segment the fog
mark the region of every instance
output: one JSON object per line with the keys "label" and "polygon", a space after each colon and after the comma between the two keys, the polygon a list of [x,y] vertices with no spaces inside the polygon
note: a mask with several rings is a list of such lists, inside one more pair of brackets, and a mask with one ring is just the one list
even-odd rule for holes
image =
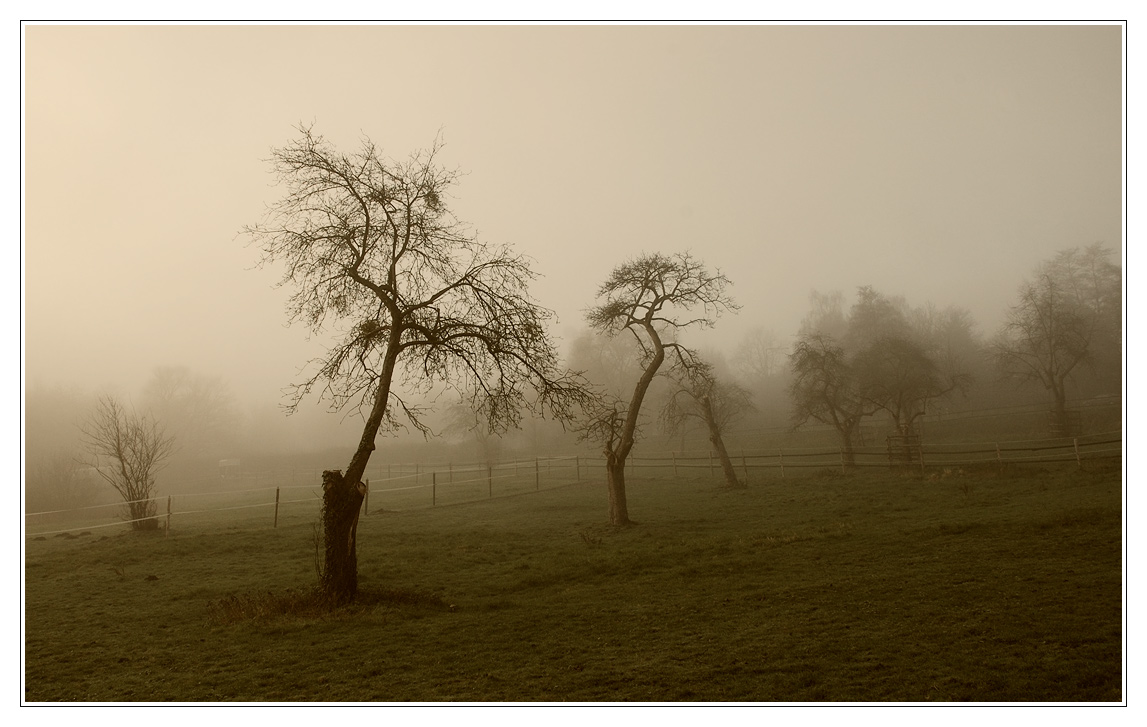
{"label": "fog", "polygon": [[[347,152],[365,136],[397,160],[441,137],[446,145],[441,160],[467,172],[450,206],[488,241],[510,243],[536,260],[535,298],[559,315],[554,332],[567,346],[584,330],[582,313],[613,266],[644,251],[690,251],[728,275],[741,310],[691,341],[729,356],[753,329],[768,329],[787,347],[808,310],[811,291],[841,291],[848,301],[862,284],[917,304],[965,307],[985,335],[996,330],[1022,279],[1059,249],[1099,242],[1122,251],[1122,30],[1120,26],[349,27],[139,27],[30,25],[25,28],[24,372],[27,386],[139,397],[157,367],[174,365],[225,382],[251,420],[270,421],[283,389],[323,347],[300,328],[287,328],[277,270],[255,268],[256,253],[239,234],[277,197],[265,159],[306,123]],[[326,416],[312,399],[304,416],[316,422]],[[302,440],[282,429],[288,447]]]}

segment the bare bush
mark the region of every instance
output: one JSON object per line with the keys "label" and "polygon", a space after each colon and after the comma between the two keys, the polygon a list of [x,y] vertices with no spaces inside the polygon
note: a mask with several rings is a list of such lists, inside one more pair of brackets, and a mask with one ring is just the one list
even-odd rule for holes
{"label": "bare bush", "polygon": [[154,497],[157,473],[175,450],[174,438],[166,435],[162,426],[156,420],[130,412],[113,397],[105,396],[100,399],[94,411],[82,427],[83,443],[92,458],[92,466],[98,475],[112,486],[125,501],[128,519],[134,530],[150,530],[158,527]]}

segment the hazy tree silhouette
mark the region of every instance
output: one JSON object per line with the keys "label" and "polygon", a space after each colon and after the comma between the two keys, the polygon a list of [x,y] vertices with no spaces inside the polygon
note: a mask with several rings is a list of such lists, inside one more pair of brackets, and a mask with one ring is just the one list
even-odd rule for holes
{"label": "hazy tree silhouette", "polygon": [[940,316],[931,307],[915,314],[902,299],[885,296],[867,285],[858,290],[857,300],[845,317],[839,296],[814,296],[812,313],[805,320],[790,360],[793,378],[790,384],[793,426],[799,426],[812,419],[832,426],[838,433],[845,465],[854,466],[856,441],[863,418],[881,411],[887,412],[897,434],[912,435],[915,421],[926,413],[930,402],[966,388],[971,381],[955,351],[944,343],[967,318],[959,311],[951,310]]}
{"label": "hazy tree silhouette", "polygon": [[614,336],[626,331],[632,334],[640,347],[642,372],[627,403],[612,396],[601,397],[583,435],[602,444],[606,461],[610,524],[617,526],[630,525],[625,490],[625,463],[635,443],[641,406],[649,387],[669,352],[674,356],[676,365],[689,368],[696,364],[696,353],[677,342],[676,336],[683,329],[694,326],[711,327],[721,312],[739,308],[725,292],[730,282],[720,271],[710,272],[701,261],[686,253],[671,255],[656,253],[642,255],[615,268],[596,294],[600,303],[587,311],[587,320],[592,328],[606,335]]}
{"label": "hazy tree silhouette", "polygon": [[1003,376],[1025,382],[1039,382],[1051,395],[1053,424],[1061,431],[1067,431],[1067,384],[1083,366],[1103,361],[1107,368],[1119,368],[1122,337],[1122,279],[1120,267],[1110,262],[1111,251],[1100,243],[1083,249],[1073,248],[1061,252],[1038,267],[1033,277],[1021,284],[1018,302],[1009,309],[1006,321],[990,345],[994,360]]}
{"label": "hazy tree silhouette", "polygon": [[753,409],[749,392],[735,383],[719,381],[714,374],[712,366],[708,362],[698,361],[690,368],[676,367],[671,374],[673,381],[672,392],[661,414],[662,422],[670,433],[678,431],[690,421],[697,421],[704,425],[710,442],[719,459],[728,486],[734,488],[748,486],[739,481],[724,443],[724,434],[730,426]]}
{"label": "hazy tree silhouette", "polygon": [[446,418],[441,431],[444,436],[461,440],[472,439],[478,456],[487,467],[492,467],[502,451],[502,441],[500,435],[491,431],[489,419],[482,409],[474,409],[467,403],[463,401],[450,405],[445,412]]}
{"label": "hazy tree silhouette", "polygon": [[793,400],[793,424],[796,428],[811,419],[833,426],[840,437],[843,457],[846,465],[855,466],[855,442],[861,420],[880,409],[862,395],[859,382],[844,349],[830,337],[818,334],[805,334],[800,337],[790,358],[793,376],[789,389]]}
{"label": "hazy tree silhouette", "polygon": [[577,379],[564,373],[546,328],[552,313],[532,300],[527,287],[534,277],[529,260],[505,246],[486,244],[450,212],[446,201],[460,174],[437,164],[440,141],[402,162],[386,160],[367,138],[356,153],[343,154],[307,127],[299,127],[300,138],[272,151],[270,164],[285,195],[269,208],[262,223],[244,229],[261,252],[260,265],[281,264],[284,272],[280,284],[293,289],[288,306],[289,320],[338,339],[293,389],[291,407],[315,389],[337,409],[352,407],[364,413],[364,431],[345,471],[331,470],[323,475],[325,564],[320,585],[334,604],[354,599],[357,589],[355,530],[365,488],[361,481],[379,431],[408,423],[427,434],[418,410],[396,394],[396,377],[414,392],[442,388],[464,392],[473,409],[483,411],[490,430],[502,431],[519,423],[523,408],[543,409],[564,420],[587,395]]}
{"label": "hazy tree silhouette", "polygon": [[200,374],[182,366],[163,366],[155,369],[143,390],[141,408],[156,417],[180,441],[180,457],[200,457],[224,455],[234,448],[238,429],[235,396],[223,378]]}
{"label": "hazy tree silhouette", "polygon": [[[928,320],[922,311],[915,315],[903,299],[887,297],[866,285],[858,290],[857,299],[849,313],[845,343],[859,386],[859,394],[874,406],[888,413],[898,434],[913,435],[915,421],[926,413],[930,402],[967,388],[971,380],[959,362],[939,347],[934,326],[924,326]],[[953,310],[948,313],[949,319],[959,314]]]}

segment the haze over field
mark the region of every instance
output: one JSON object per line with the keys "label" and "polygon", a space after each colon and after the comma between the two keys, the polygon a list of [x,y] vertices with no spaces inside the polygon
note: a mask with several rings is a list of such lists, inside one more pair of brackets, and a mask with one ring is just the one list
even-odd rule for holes
{"label": "haze over field", "polygon": [[611,269],[643,251],[691,251],[728,275],[742,311],[693,341],[728,352],[753,327],[772,329],[789,346],[813,290],[851,295],[861,284],[920,303],[969,308],[983,334],[996,330],[1022,279],[1059,249],[1099,242],[1122,249],[1122,27],[1117,26],[766,27],[72,27],[25,27],[25,368],[28,385],[136,394],[157,366],[177,364],[226,379],[244,402],[272,402],[322,345],[287,327],[275,270],[252,270],[257,255],[237,233],[279,196],[264,160],[306,123],[347,153],[366,135],[396,160],[443,137],[443,162],[467,171],[451,207],[488,241],[509,243],[537,260],[534,297],[559,314],[556,332],[568,344],[584,327],[582,313]]}

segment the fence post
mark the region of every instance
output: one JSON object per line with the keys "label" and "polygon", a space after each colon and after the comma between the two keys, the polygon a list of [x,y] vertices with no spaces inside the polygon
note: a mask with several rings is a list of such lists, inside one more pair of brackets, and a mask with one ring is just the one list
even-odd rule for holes
{"label": "fence post", "polygon": [[678,475],[677,461],[676,460],[675,452],[671,452],[673,463],[673,470],[674,478],[677,479]]}
{"label": "fence post", "polygon": [[780,470],[781,478],[784,479],[785,477],[783,459],[783,450],[779,450],[779,456]]}
{"label": "fence post", "polygon": [[996,441],[995,446],[997,457],[997,462],[1002,470],[1002,458],[1000,449],[998,441],[997,443]]}
{"label": "fence post", "polygon": [[575,481],[580,484],[580,455],[575,455]]}
{"label": "fence post", "polygon": [[846,474],[845,458],[843,453],[843,449],[841,448],[839,449],[841,462],[842,474]]}
{"label": "fence post", "polygon": [[1078,438],[1073,438],[1073,443],[1075,454],[1077,461],[1077,466],[1082,470],[1082,466],[1078,444]]}
{"label": "fence post", "polygon": [[745,482],[746,486],[748,485],[749,473],[748,473],[746,456],[745,455],[744,450],[742,450],[742,464],[744,472],[745,478]]}
{"label": "fence post", "polygon": [[[436,472],[432,474],[432,506],[436,506]],[[452,480],[452,473],[451,478]]]}
{"label": "fence post", "polygon": [[492,465],[488,464],[487,467],[488,491],[488,496],[492,498]]}
{"label": "fence post", "polygon": [[172,509],[171,505],[173,496],[169,495],[167,501],[167,513],[165,525],[165,537],[169,535],[171,513]]}
{"label": "fence post", "polygon": [[277,523],[279,507],[280,493],[280,488],[276,487],[275,505],[274,512],[274,520],[273,527],[277,529]]}
{"label": "fence post", "polygon": [[365,482],[366,490],[364,497],[364,515],[369,516],[369,501],[370,481],[368,478]]}
{"label": "fence post", "polygon": [[711,450],[709,453],[709,473],[711,477],[714,473],[713,455]]}

